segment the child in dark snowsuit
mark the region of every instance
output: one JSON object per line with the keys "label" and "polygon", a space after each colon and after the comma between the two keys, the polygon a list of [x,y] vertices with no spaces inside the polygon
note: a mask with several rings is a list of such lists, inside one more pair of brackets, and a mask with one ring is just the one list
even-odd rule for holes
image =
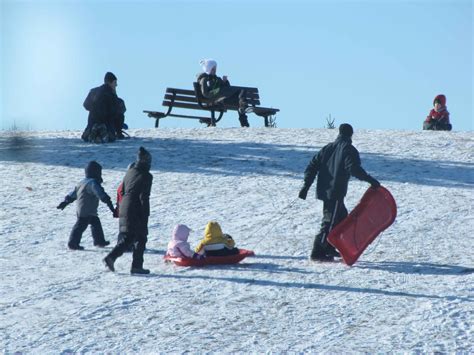
{"label": "child in dark snowsuit", "polygon": [[452,125],[450,124],[449,113],[446,106],[446,99],[445,95],[437,95],[433,102],[433,108],[430,112],[423,124],[423,130],[444,130],[451,131]]}
{"label": "child in dark snowsuit", "polygon": [[77,200],[77,220],[70,234],[68,245],[69,249],[74,250],[81,250],[85,249],[80,244],[82,236],[88,225],[91,225],[92,236],[94,241],[94,246],[103,247],[111,243],[105,240],[103,231],[97,211],[99,199],[106,204],[113,213],[114,208],[110,198],[105,192],[101,185],[102,181],[101,174],[102,168],[100,164],[95,161],[90,161],[85,168],[85,174],[86,178],[80,181],[73,191],[66,196],[64,201],[59,204],[57,208],[63,210],[69,204]]}

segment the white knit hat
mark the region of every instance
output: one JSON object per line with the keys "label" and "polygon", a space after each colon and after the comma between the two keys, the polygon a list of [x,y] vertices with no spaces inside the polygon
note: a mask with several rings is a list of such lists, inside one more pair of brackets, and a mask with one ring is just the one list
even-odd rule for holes
{"label": "white knit hat", "polygon": [[215,60],[211,59],[203,59],[200,61],[200,65],[201,65],[204,72],[208,74],[210,74],[213,68],[217,66],[217,62]]}

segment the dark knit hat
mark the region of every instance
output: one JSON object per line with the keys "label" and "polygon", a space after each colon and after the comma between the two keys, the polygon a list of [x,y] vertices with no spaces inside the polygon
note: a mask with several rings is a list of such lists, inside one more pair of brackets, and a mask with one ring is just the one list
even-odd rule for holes
{"label": "dark knit hat", "polygon": [[340,135],[351,138],[353,134],[353,129],[351,125],[346,123],[344,123],[339,126],[339,131]]}
{"label": "dark knit hat", "polygon": [[86,165],[85,170],[85,176],[88,178],[96,179],[97,181],[101,183],[102,181],[101,173],[102,171],[102,167],[98,162],[94,161],[91,161]]}
{"label": "dark knit hat", "polygon": [[151,166],[152,158],[151,154],[143,147],[140,147],[138,152],[137,159],[137,163],[146,165],[150,167]]}
{"label": "dark knit hat", "polygon": [[111,72],[107,72],[105,75],[104,79],[104,83],[111,83],[116,80],[117,80],[117,77]]}

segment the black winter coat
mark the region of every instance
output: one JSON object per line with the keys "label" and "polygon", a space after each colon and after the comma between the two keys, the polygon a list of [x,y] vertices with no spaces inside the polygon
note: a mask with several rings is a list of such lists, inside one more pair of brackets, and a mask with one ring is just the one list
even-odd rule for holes
{"label": "black winter coat", "polygon": [[148,167],[139,163],[135,163],[135,165],[128,170],[123,180],[123,187],[122,191],[123,197],[120,204],[119,217],[119,224],[120,232],[125,233],[131,233],[143,236],[148,235],[148,218],[150,214],[150,206],[149,199],[153,177],[150,173]]}
{"label": "black winter coat", "polygon": [[123,109],[121,108],[119,100],[113,89],[108,84],[104,84],[101,86],[91,89],[83,104],[84,108],[89,111],[88,126],[92,127],[95,123],[101,124],[105,124],[109,127],[111,127],[114,119]]}
{"label": "black winter coat", "polygon": [[229,81],[224,82],[221,78],[215,75],[210,75],[206,73],[203,73],[199,75],[197,80],[200,86],[202,95],[206,98],[216,100],[222,98],[227,98],[239,93],[241,89],[231,86]]}
{"label": "black winter coat", "polygon": [[317,185],[317,198],[324,201],[343,199],[347,193],[348,183],[351,175],[361,180],[371,183],[374,179],[362,168],[358,150],[353,146],[350,138],[339,135],[335,141],[322,148],[312,159],[305,170],[304,179],[304,188],[309,188],[318,174]]}

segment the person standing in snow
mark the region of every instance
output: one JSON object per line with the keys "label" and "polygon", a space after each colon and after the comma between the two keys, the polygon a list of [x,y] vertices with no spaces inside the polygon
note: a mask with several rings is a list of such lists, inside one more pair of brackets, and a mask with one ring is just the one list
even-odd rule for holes
{"label": "person standing in snow", "polygon": [[217,61],[210,59],[205,59],[200,61],[200,63],[204,72],[198,75],[197,82],[198,80],[202,95],[206,98],[218,102],[222,102],[227,105],[238,106],[239,121],[242,127],[249,127],[248,117],[245,113],[245,109],[247,108],[247,103],[245,99],[246,95],[245,90],[231,86],[226,75],[221,78],[216,75],[217,69]]}
{"label": "person standing in snow", "polygon": [[449,113],[446,106],[446,96],[441,94],[436,96],[433,102],[434,107],[430,112],[423,124],[423,130],[444,130],[451,131],[452,125],[450,124]]}
{"label": "person standing in snow", "polygon": [[99,199],[106,204],[113,213],[114,209],[111,199],[105,192],[101,184],[103,181],[101,176],[102,166],[95,161],[90,161],[85,168],[85,174],[86,178],[80,181],[73,191],[66,196],[64,201],[59,204],[57,208],[62,210],[71,203],[77,200],[77,220],[70,234],[68,245],[69,249],[74,250],[85,250],[80,244],[82,236],[88,225],[90,225],[95,247],[103,247],[111,243],[105,240],[103,231],[97,211],[98,207]]}
{"label": "person standing in snow", "polygon": [[351,175],[361,180],[368,182],[375,188],[381,185],[379,182],[368,174],[362,167],[358,150],[352,144],[353,127],[349,124],[345,123],[340,125],[339,130],[339,134],[336,140],[322,148],[312,159],[305,170],[304,177],[304,183],[298,197],[305,201],[308,191],[318,174],[316,194],[316,198],[323,201],[323,217],[320,231],[316,236],[314,241],[310,259],[314,261],[332,261],[334,257],[339,255],[335,248],[327,242],[327,236],[332,228],[344,219],[348,214],[347,210],[344,204],[344,198],[347,192],[349,179]]}
{"label": "person standing in snow", "polygon": [[143,257],[146,246],[148,231],[148,220],[150,213],[150,205],[149,200],[152,184],[153,177],[150,172],[152,157],[150,153],[144,148],[140,147],[138,153],[137,159],[135,163],[127,172],[123,180],[122,194],[123,195],[119,210],[119,225],[120,233],[124,234],[125,238],[118,243],[103,261],[111,271],[115,271],[114,264],[116,259],[122,255],[129,247],[133,245],[133,257],[131,269],[131,274],[149,274],[150,270],[143,268]]}

